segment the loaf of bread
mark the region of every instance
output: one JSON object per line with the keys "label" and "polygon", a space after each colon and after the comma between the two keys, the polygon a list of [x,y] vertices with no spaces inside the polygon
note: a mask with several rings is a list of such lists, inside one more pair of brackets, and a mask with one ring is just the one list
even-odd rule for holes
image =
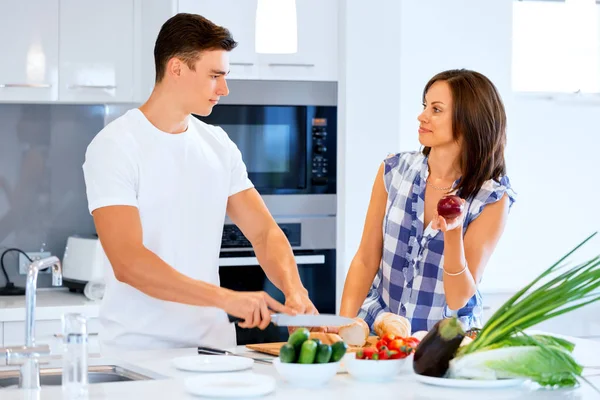
{"label": "loaf of bread", "polygon": [[339,328],[339,334],[346,343],[351,346],[357,346],[362,347],[366,342],[369,336],[370,330],[367,323],[362,319],[356,316],[353,323],[343,326]]}
{"label": "loaf of bread", "polygon": [[407,318],[389,312],[384,312],[377,316],[374,322],[373,327],[376,334],[380,337],[382,337],[387,334],[393,334],[400,337],[410,337],[411,333],[411,325]]}
{"label": "loaf of bread", "polygon": [[331,333],[317,332],[311,332],[310,335],[310,339],[318,339],[320,340],[322,344],[327,344],[331,345],[337,342],[342,341],[342,339],[339,335]]}

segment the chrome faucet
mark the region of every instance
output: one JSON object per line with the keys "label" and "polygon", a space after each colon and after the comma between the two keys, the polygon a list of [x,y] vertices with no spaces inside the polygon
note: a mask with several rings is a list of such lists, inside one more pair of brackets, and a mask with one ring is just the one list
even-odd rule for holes
{"label": "chrome faucet", "polygon": [[16,363],[20,365],[20,376],[19,387],[27,389],[40,389],[39,364],[39,356],[50,354],[50,350],[48,345],[42,345],[36,346],[35,341],[35,317],[36,295],[38,272],[52,267],[52,286],[62,286],[62,269],[60,261],[56,256],[46,258],[34,261],[28,267],[26,287],[26,308],[25,337],[25,345],[5,348],[0,348],[0,353],[5,353],[7,364],[11,365]]}

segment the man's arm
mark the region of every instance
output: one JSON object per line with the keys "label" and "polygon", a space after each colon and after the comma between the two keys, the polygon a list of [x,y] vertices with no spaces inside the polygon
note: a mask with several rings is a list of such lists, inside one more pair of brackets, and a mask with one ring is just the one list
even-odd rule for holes
{"label": "man's arm", "polygon": [[198,306],[210,306],[220,308],[229,314],[244,319],[246,323],[240,323],[241,328],[258,326],[264,329],[270,321],[270,313],[269,308],[278,312],[292,312],[288,308],[283,306],[263,292],[236,292],[201,281],[193,279],[177,271],[143,245],[141,224],[138,209],[132,206],[107,206],[92,211],[97,232],[103,248],[112,266],[116,279],[133,287],[152,297],[162,300]]}
{"label": "man's arm", "polygon": [[229,197],[227,208],[227,213],[231,220],[236,224],[251,243],[261,266],[271,282],[285,294],[286,304],[301,313],[313,313],[317,311],[308,298],[308,293],[301,282],[292,249],[286,237],[271,215],[256,189],[250,188],[237,193]]}

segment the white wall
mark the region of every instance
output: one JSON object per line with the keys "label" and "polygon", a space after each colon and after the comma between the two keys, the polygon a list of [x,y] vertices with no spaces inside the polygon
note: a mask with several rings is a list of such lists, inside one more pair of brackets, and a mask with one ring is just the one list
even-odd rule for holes
{"label": "white wall", "polygon": [[[504,100],[508,117],[508,147],[506,153],[508,173],[518,197],[502,240],[488,265],[481,290],[488,292],[517,290],[593,231],[600,230],[600,216],[597,204],[600,197],[600,165],[597,154],[600,147],[600,106],[573,102],[554,102],[512,94],[510,82],[512,0],[479,1],[475,0],[421,0],[396,3],[381,1],[380,7],[369,4],[355,4],[344,14],[357,25],[345,29],[355,35],[368,34],[371,40],[379,36],[380,50],[375,57],[347,57],[346,76],[341,78],[340,89],[350,89],[348,95],[342,94],[340,98],[341,117],[346,115],[347,128],[341,127],[346,144],[346,176],[341,176],[340,219],[346,219],[340,248],[344,250],[342,267],[347,267],[358,245],[367,204],[368,191],[378,159],[387,152],[419,149],[416,118],[421,109],[422,86],[436,73],[449,68],[469,68],[484,73],[496,84]],[[346,36],[347,54],[357,54],[366,44]],[[377,101],[366,105],[362,114],[353,109],[364,99],[375,95]],[[582,253],[588,255],[600,253],[600,237]],[[368,16],[370,21],[377,21],[373,27],[358,29],[362,20],[358,15]],[[361,134],[374,120],[379,129],[366,135]],[[356,71],[362,67],[376,72],[361,77]],[[356,82],[363,78],[377,83],[362,85]]]}
{"label": "white wall", "polygon": [[339,302],[348,266],[358,246],[374,179],[380,164],[387,154],[398,150],[400,125],[400,99],[398,95],[400,88],[400,77],[401,55],[394,43],[401,34],[397,16],[400,12],[400,2],[385,0],[360,1],[340,0],[340,61],[338,110],[339,114],[338,167],[338,281],[337,290]]}

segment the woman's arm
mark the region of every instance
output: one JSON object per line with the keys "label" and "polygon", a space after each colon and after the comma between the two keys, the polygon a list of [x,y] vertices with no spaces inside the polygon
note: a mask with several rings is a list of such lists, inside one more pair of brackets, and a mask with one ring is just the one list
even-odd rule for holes
{"label": "woman's arm", "polygon": [[359,248],[351,263],[344,287],[341,304],[340,315],[351,317],[356,316],[368,293],[381,262],[383,243],[382,227],[386,208],[388,194],[384,186],[383,176],[384,168],[383,163],[379,169],[373,187],[362,236]]}
{"label": "woman's arm", "polygon": [[495,203],[487,205],[478,217],[468,226],[464,239],[462,233],[462,217],[460,222],[455,223],[451,222],[447,223],[442,217],[436,216],[437,227],[444,232],[444,262],[442,266],[444,270],[443,279],[446,301],[450,309],[457,310],[465,306],[469,299],[475,294],[478,284],[482,277],[484,269],[502,234],[508,217],[509,205],[509,197],[505,194],[500,200]]}

